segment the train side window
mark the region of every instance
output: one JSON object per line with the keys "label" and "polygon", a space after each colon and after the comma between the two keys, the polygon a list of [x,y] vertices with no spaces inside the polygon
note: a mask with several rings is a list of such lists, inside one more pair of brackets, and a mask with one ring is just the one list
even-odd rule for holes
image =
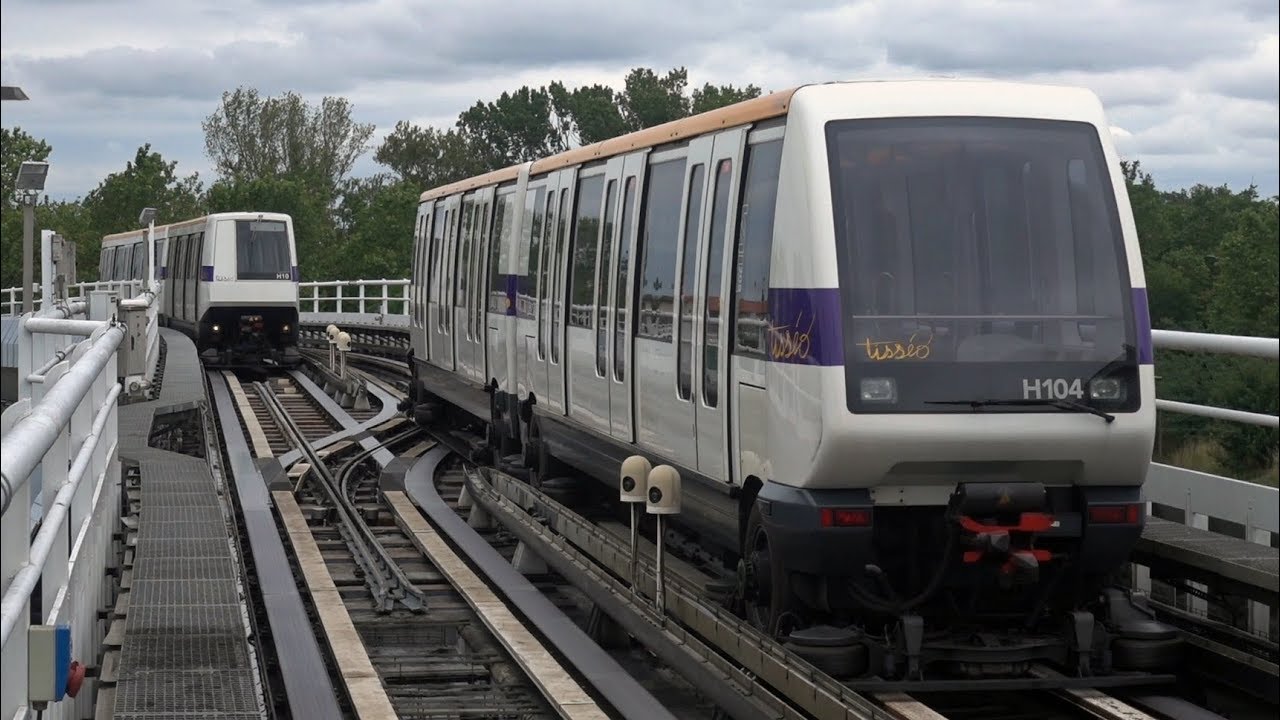
{"label": "train side window", "polygon": [[536,303],[538,296],[538,282],[542,250],[542,208],[546,190],[541,186],[530,191],[525,197],[524,222],[517,265],[519,272],[517,284],[517,317],[530,320],[536,316]]}
{"label": "train side window", "polygon": [[744,187],[737,230],[738,242],[735,281],[734,353],[767,358],[768,328],[770,324],[768,300],[773,232],[782,148],[782,139],[750,145],[746,150]]}
{"label": "train side window", "polygon": [[473,247],[474,265],[470,304],[473,333],[473,338],[479,339],[484,336],[483,295],[486,289],[486,251],[495,247],[497,240],[497,228],[492,225],[496,222],[496,213],[491,213],[491,205],[486,201],[482,206],[477,219],[475,242]]}
{"label": "train side window", "polygon": [[471,224],[475,222],[476,201],[468,200],[462,200],[462,235],[458,245],[457,284],[457,291],[453,297],[453,304],[459,307],[467,307],[468,272],[472,269],[467,266],[471,259]]}
{"label": "train side window", "polygon": [[579,180],[577,190],[572,238],[569,246],[570,266],[570,283],[568,325],[574,327],[592,327],[592,306],[595,301],[595,277],[601,230],[601,193],[604,187],[604,179],[602,174]]}
{"label": "train side window", "polygon": [[557,239],[553,255],[554,267],[551,327],[551,358],[553,363],[558,363],[560,359],[561,340],[559,331],[563,320],[567,301],[565,291],[566,285],[564,277],[567,269],[566,249],[569,245],[568,234],[570,230],[569,207],[570,198],[568,188],[561,189],[556,234]]}
{"label": "train side window", "polygon": [[636,336],[671,343],[674,303],[675,263],[679,238],[679,218],[687,158],[678,158],[649,165],[645,190],[644,211],[638,247],[641,271],[636,329]]}
{"label": "train side window", "polygon": [[551,267],[556,256],[554,249],[555,245],[555,233],[557,222],[555,199],[555,191],[551,190],[546,198],[544,237],[540,267],[537,315],[538,331],[538,357],[540,361],[546,358],[546,339],[543,327],[544,315],[548,310],[544,309],[545,302],[552,295],[550,283],[552,278]]}
{"label": "train side window", "polygon": [[721,295],[723,256],[731,187],[733,178],[733,162],[727,158],[718,162],[713,193],[711,221],[705,278],[706,282],[704,316],[702,363],[702,394],[705,405],[714,409],[718,403],[717,375],[719,367],[718,345],[721,332]]}
{"label": "train side window", "polygon": [[636,176],[631,176],[626,179],[622,205],[621,230],[619,236],[618,260],[613,293],[614,321],[614,379],[620,382],[625,381],[626,370],[626,316],[631,293],[627,286],[629,278],[628,267],[630,256],[630,241],[633,222]]}
{"label": "train side window", "polygon": [[515,303],[515,298],[507,296],[507,285],[504,279],[507,275],[502,266],[502,249],[510,240],[514,209],[514,194],[507,194],[500,197],[495,201],[494,224],[490,242],[489,265],[488,311],[505,315],[509,301]]}
{"label": "train side window", "polygon": [[600,256],[596,273],[595,287],[596,291],[596,366],[598,375],[603,378],[607,371],[608,311],[608,295],[610,271],[610,264],[612,257],[613,229],[616,212],[616,179],[608,181],[605,197],[604,219],[600,236]]}
{"label": "train side window", "polygon": [[702,201],[705,184],[705,165],[699,164],[692,167],[687,196],[687,206],[680,274],[679,314],[677,360],[678,396],[684,400],[689,399],[691,390],[691,370],[694,300],[696,277],[696,261],[701,220]]}
{"label": "train side window", "polygon": [[129,279],[128,274],[131,261],[131,250],[129,246],[123,245],[117,246],[114,262],[113,279],[117,281],[124,281]]}
{"label": "train side window", "polygon": [[443,207],[443,200],[437,200],[436,205],[436,215],[439,216],[439,221],[433,223],[431,248],[428,260],[428,302],[438,302],[438,289],[441,283],[440,272],[440,257],[443,250],[443,243],[444,231],[448,221],[448,211],[441,212]]}
{"label": "train side window", "polygon": [[138,241],[133,244],[131,279],[142,279],[145,273],[146,261],[146,248],[144,242]]}
{"label": "train side window", "polygon": [[111,278],[111,271],[113,268],[114,252],[114,248],[104,248],[101,252],[100,259],[99,274],[98,279],[100,282],[109,281]]}

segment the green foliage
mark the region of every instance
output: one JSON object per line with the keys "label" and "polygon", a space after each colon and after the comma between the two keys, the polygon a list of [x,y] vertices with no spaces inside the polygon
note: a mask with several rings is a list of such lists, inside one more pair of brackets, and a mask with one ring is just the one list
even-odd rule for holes
{"label": "green foliage", "polygon": [[352,104],[346,98],[326,97],[314,108],[293,91],[277,97],[262,98],[255,88],[238,88],[223,94],[220,107],[203,121],[206,151],[221,177],[241,181],[283,176],[306,183],[328,201],[336,198],[340,185],[358,159],[365,151],[375,126],[354,122]]}
{"label": "green foliage", "polygon": [[400,179],[421,190],[444,185],[484,172],[485,167],[478,153],[473,151],[469,139],[457,130],[441,131],[431,127],[424,128],[400,120],[375,153],[375,160],[389,168]]}
{"label": "green foliage", "polygon": [[245,180],[222,179],[212,185],[207,192],[205,200],[207,212],[252,211],[287,213],[292,216],[302,279],[307,280],[328,278],[336,268],[336,233],[326,205],[304,181],[295,178],[275,176]]}
{"label": "green foliage", "polygon": [[47,160],[52,150],[51,146],[42,139],[35,138],[18,127],[0,129],[0,174],[0,200],[6,209],[16,205],[15,190],[16,176],[23,161],[42,161]]}

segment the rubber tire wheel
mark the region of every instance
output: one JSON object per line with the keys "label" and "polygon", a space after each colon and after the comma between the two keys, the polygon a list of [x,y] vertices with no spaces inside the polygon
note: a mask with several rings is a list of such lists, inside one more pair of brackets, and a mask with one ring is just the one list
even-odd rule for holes
{"label": "rubber tire wheel", "polygon": [[[765,627],[761,629],[749,610],[744,606],[744,613],[748,622],[772,637],[777,629],[779,620],[790,608],[790,600],[791,592],[788,574],[784,571],[774,555],[773,546],[769,543],[770,561],[770,598],[768,614]],[[743,557],[748,557],[751,551],[749,545],[753,540],[757,529],[763,529],[758,504],[753,502],[748,518],[744,538]],[[745,604],[752,604],[754,600],[745,600]],[[759,583],[759,577],[755,582]]]}
{"label": "rubber tire wheel", "polygon": [[1148,671],[1172,668],[1179,664],[1182,657],[1182,640],[1178,638],[1162,640],[1143,640],[1124,638],[1116,638],[1112,645],[1112,663],[1115,668],[1129,670],[1144,670]]}
{"label": "rubber tire wheel", "polygon": [[783,645],[799,655],[819,669],[836,678],[850,678],[864,676],[869,668],[869,653],[866,646],[860,643],[852,646],[830,647],[799,647],[789,642]]}

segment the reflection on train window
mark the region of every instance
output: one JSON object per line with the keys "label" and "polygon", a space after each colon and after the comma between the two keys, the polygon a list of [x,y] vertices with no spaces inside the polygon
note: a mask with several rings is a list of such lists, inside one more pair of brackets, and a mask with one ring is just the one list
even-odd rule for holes
{"label": "reflection on train window", "polygon": [[616,276],[614,287],[615,325],[614,378],[620,382],[625,380],[626,355],[625,350],[626,317],[630,293],[628,287],[631,231],[633,226],[633,219],[635,195],[635,175],[627,178],[624,194]]}
{"label": "reflection on train window", "polygon": [[774,220],[782,145],[781,139],[750,146],[746,151],[746,170],[739,221],[737,226],[738,246],[736,282],[735,352],[763,357],[766,351],[767,329],[769,325],[768,291]]}
{"label": "reflection on train window", "polygon": [[604,187],[604,177],[600,175],[579,180],[573,236],[570,248],[570,259],[571,267],[568,324],[572,327],[592,327],[592,305],[595,299],[595,277],[601,219],[601,197]]}
{"label": "reflection on train window", "polygon": [[671,342],[674,306],[675,262],[679,238],[679,217],[686,163],[685,157],[650,165],[644,191],[645,197],[643,218],[638,246],[641,274],[636,331],[638,337]]}
{"label": "reflection on train window", "polygon": [[[931,338],[930,360],[1109,361],[1123,357],[1133,345],[1127,314],[1125,259],[1105,161],[1096,131],[1086,124],[1058,121],[949,118],[911,120],[841,121],[828,127],[836,228],[846,301],[857,343]],[[874,360],[875,352],[853,351],[856,360]]]}
{"label": "reflection on train window", "polygon": [[702,393],[705,406],[713,408],[718,406],[718,357],[719,339],[722,321],[720,304],[721,298],[723,252],[729,208],[729,194],[732,183],[732,160],[725,159],[718,162],[714,187],[706,271],[703,350],[702,359]]}
{"label": "reflection on train window", "polygon": [[705,165],[698,164],[692,167],[689,184],[680,279],[680,309],[679,342],[677,350],[678,386],[679,397],[685,401],[690,398],[694,294],[696,275],[696,254],[700,229],[703,192],[705,181]]}
{"label": "reflection on train window", "polygon": [[258,221],[236,220],[237,273],[238,279],[265,279],[288,280],[292,278],[289,242],[286,223],[282,221]]}

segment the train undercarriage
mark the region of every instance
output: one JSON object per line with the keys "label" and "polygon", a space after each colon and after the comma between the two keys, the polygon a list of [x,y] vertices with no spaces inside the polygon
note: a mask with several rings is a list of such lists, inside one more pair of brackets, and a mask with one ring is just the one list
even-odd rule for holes
{"label": "train undercarriage", "polygon": [[198,324],[195,338],[198,353],[206,367],[221,369],[256,369],[268,367],[290,368],[298,366],[302,360],[298,352],[298,313],[295,307],[259,307],[219,306],[208,309]]}
{"label": "train undercarriage", "polygon": [[[865,491],[843,491],[820,508],[802,491],[767,483],[743,514],[742,548],[728,558],[737,588],[725,602],[735,613],[834,676],[873,687],[892,681],[961,689],[966,681],[1026,683],[1028,669],[1048,663],[1084,685],[1106,685],[1109,679],[1130,682],[1169,680],[1181,657],[1177,630],[1157,620],[1144,601],[1116,581],[1141,530],[1139,488],[1047,488],[1035,483],[1008,485],[962,484],[947,508],[876,508]],[[438,422],[463,412],[486,426],[489,459],[516,459],[532,479],[576,473],[570,464],[549,451],[526,408],[506,409],[490,392],[488,417],[445,400],[459,388],[441,386],[442,395],[432,394],[419,378],[405,407],[421,423]],[[777,521],[791,512],[804,513],[816,527],[785,527]],[[616,493],[617,477],[576,471],[589,476]],[[695,526],[689,536],[706,538]]]}

